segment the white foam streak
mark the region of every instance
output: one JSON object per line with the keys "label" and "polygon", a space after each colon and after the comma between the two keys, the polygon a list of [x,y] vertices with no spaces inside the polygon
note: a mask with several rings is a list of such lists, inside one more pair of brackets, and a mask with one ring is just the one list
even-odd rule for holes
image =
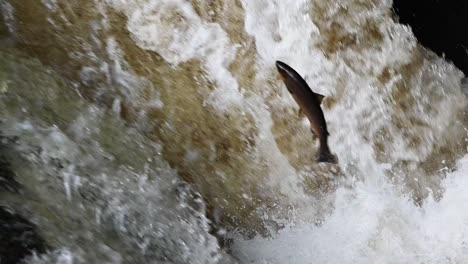
{"label": "white foam streak", "polygon": [[195,12],[190,2],[182,0],[135,1],[112,1],[107,1],[115,7],[122,9],[129,17],[128,28],[137,45],[145,49],[155,51],[169,63],[175,66],[193,59],[200,59],[209,76],[216,84],[217,88],[206,101],[221,110],[227,110],[230,106],[241,104],[243,96],[240,92],[238,82],[227,69],[235,57],[238,45],[231,44],[226,32],[217,24],[203,21]]}
{"label": "white foam streak", "polygon": [[6,1],[2,1],[1,3],[0,1],[0,7],[2,11],[3,19],[9,33],[12,34],[16,34],[16,26],[17,28],[15,16],[15,11],[13,7],[10,3]]}
{"label": "white foam streak", "polygon": [[[309,13],[309,9],[310,1],[305,0],[295,1],[262,1],[242,1],[242,5],[246,11],[245,18],[245,29],[255,40],[256,48],[260,58],[257,62],[259,66],[258,78],[263,78],[270,75],[276,60],[280,60],[292,65],[301,75],[307,79],[312,87],[317,87],[316,91],[328,95],[321,85],[316,85],[317,76],[322,75],[324,72],[332,70],[332,64],[324,57],[322,53],[314,47],[321,33],[311,19]],[[326,80],[321,79],[321,81],[329,82],[333,80]]]}
{"label": "white foam streak", "polygon": [[263,100],[257,97],[250,97],[245,103],[249,108],[256,121],[256,126],[259,130],[256,142],[258,142],[257,147],[257,153],[265,159],[269,167],[269,180],[264,183],[276,190],[279,186],[279,194],[286,195],[291,202],[308,202],[303,199],[306,197],[303,192],[302,183],[294,168],[289,164],[287,160],[278,148],[272,131],[273,121],[270,114],[265,107]]}

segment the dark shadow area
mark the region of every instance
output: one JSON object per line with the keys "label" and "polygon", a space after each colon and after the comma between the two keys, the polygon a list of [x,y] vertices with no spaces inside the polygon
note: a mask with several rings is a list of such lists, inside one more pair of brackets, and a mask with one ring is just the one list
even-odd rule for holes
{"label": "dark shadow area", "polygon": [[452,61],[468,77],[468,1],[464,0],[394,0],[393,6],[400,23],[411,26],[413,32],[420,43],[427,48],[429,48],[440,56],[445,56],[446,59]]}
{"label": "dark shadow area", "polygon": [[45,243],[42,238],[38,234],[35,225],[23,217],[11,211],[7,208],[0,206],[0,264],[11,264],[18,263],[26,257],[30,255],[34,252],[41,253],[45,253],[46,249]]}
{"label": "dark shadow area", "polygon": [[8,145],[17,139],[12,139],[5,137],[0,134],[0,192],[5,191],[19,193],[20,189],[20,185],[15,178],[15,173],[11,169],[10,165],[5,156],[6,152],[10,151]]}
{"label": "dark shadow area", "polygon": [[[29,220],[15,212],[12,208],[5,206],[0,203],[0,264],[9,264],[20,263],[25,257],[29,256],[34,252],[41,253],[45,253],[46,249],[46,243],[40,236],[35,225]],[[11,150],[9,145],[14,143],[16,139],[12,138],[8,138],[0,135],[0,194],[3,192],[10,192],[20,195],[21,191],[21,185],[15,179],[15,174],[10,165],[6,157]]]}

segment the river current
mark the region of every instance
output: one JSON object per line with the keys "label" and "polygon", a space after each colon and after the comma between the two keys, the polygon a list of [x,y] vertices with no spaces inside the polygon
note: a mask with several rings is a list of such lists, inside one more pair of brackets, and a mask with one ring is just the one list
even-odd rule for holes
{"label": "river current", "polygon": [[[0,116],[1,158],[7,161],[20,187],[17,191],[0,189],[0,204],[32,220],[49,249],[27,258],[28,263],[464,263],[468,261],[468,175],[466,99],[459,84],[464,74],[452,64],[419,45],[410,28],[397,22],[392,13],[391,0],[42,0],[0,0]],[[322,106],[330,134],[329,145],[338,160],[337,164],[319,164],[314,161],[319,144],[310,134],[308,121],[298,114],[298,107],[279,78],[275,68],[275,60],[284,61],[296,69],[315,92],[326,95]]]}

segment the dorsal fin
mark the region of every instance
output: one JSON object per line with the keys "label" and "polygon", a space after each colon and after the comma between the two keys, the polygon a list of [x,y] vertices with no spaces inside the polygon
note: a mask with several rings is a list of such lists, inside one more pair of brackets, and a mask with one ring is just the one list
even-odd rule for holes
{"label": "dorsal fin", "polygon": [[323,100],[325,97],[326,96],[316,93],[315,93],[317,100],[318,98],[319,104],[321,104]]}

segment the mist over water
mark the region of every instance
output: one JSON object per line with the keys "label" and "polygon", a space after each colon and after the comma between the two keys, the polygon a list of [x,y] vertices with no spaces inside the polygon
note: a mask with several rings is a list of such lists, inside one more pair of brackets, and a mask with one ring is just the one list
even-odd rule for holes
{"label": "mist over water", "polygon": [[[89,0],[63,1],[3,0],[0,33],[0,106],[1,158],[7,160],[20,187],[19,193],[1,189],[1,204],[33,221],[48,246],[47,252],[27,257],[29,263],[461,263],[468,261],[468,211],[466,207],[468,180],[467,136],[465,112],[467,101],[460,88],[461,72],[453,65],[420,46],[409,28],[392,19],[391,1],[359,0],[324,1],[288,0],[185,1],[181,0]],[[318,143],[311,137],[308,121],[297,114],[298,107],[279,79],[274,65],[277,59],[288,63],[302,75],[314,91],[326,96],[322,106],[330,133],[329,144],[339,164],[316,164],[315,159]],[[222,248],[218,238],[223,238],[226,245]]]}

